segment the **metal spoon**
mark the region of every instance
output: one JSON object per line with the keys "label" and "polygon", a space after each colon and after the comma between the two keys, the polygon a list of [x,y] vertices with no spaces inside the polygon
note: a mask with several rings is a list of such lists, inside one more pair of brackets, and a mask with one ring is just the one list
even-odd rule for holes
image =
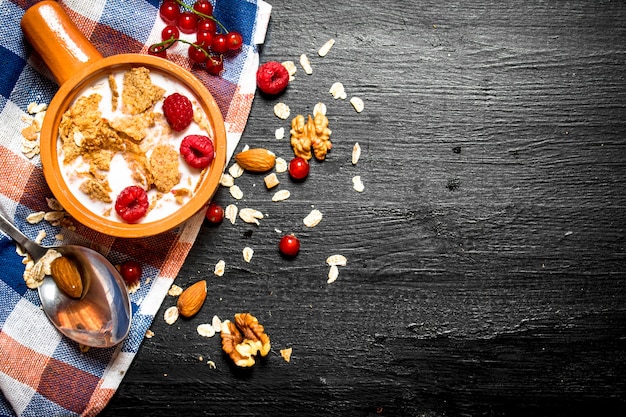
{"label": "metal spoon", "polygon": [[79,245],[64,245],[53,247],[44,247],[32,241],[0,213],[0,228],[26,251],[30,254],[35,262],[45,255],[49,249],[53,249],[72,260],[80,271],[83,285],[83,295],[78,299],[73,299],[58,288],[51,276],[46,276],[38,291],[44,312],[52,323],[62,334],[83,345],[94,347],[111,347],[122,341],[129,332],[131,320],[131,304],[125,284],[118,271],[106,258],[96,251]]}

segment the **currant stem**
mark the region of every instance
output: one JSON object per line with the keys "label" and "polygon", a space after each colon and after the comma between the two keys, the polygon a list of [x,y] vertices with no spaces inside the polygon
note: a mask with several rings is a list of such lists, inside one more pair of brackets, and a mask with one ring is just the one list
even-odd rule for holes
{"label": "currant stem", "polygon": [[207,15],[199,12],[194,9],[190,6],[186,4],[181,0],[175,0],[176,4],[177,3],[185,9],[205,19],[209,19],[214,21],[222,30],[225,34],[229,33],[228,29],[217,19],[213,16]]}

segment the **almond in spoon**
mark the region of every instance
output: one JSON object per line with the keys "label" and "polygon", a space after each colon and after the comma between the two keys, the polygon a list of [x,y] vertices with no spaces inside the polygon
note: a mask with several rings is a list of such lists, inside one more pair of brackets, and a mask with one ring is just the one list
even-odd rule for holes
{"label": "almond in spoon", "polygon": [[62,256],[53,260],[51,264],[51,276],[59,288],[70,297],[76,299],[81,297],[83,290],[83,286],[80,273],[78,269],[72,260],[64,256]]}

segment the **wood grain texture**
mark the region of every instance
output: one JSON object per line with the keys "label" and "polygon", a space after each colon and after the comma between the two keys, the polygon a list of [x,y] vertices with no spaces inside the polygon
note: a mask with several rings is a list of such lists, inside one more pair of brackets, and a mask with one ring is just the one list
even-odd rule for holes
{"label": "wood grain texture", "polygon": [[[182,286],[204,277],[210,285],[207,301],[198,317],[168,326],[160,317],[176,301],[168,296],[151,327],[156,336],[146,340],[103,416],[205,415],[210,416],[530,416],[620,415],[626,411],[626,90],[626,3],[622,1],[421,1],[350,2],[274,0],[269,33],[260,60],[297,61],[301,52],[309,55],[315,72],[308,77],[301,69],[281,99],[256,98],[240,146],[264,146],[287,159],[291,157],[288,139],[275,140],[274,129],[289,125],[273,116],[272,107],[279,100],[289,104],[293,114],[308,114],[319,100],[327,104],[334,146],[326,161],[312,164],[310,178],[298,185],[280,177],[292,198],[273,204],[260,175],[245,175],[237,180],[245,195],[238,207],[254,207],[267,215],[259,227],[241,222],[203,228],[176,282]],[[233,368],[220,351],[219,338],[205,339],[195,329],[216,314],[226,319],[243,310],[255,314],[270,334],[273,348],[268,358],[247,372]],[[302,252],[292,261],[278,256],[276,229],[297,234],[302,240]],[[327,91],[336,80],[365,101],[365,111],[357,115],[347,101],[334,100]],[[334,284],[326,284],[326,256],[342,252],[349,260]],[[324,212],[324,220],[312,230],[302,226],[302,218],[314,207]],[[326,58],[316,57],[317,48],[332,36],[337,42]],[[350,153],[355,141],[364,148],[359,165],[351,166]],[[219,279],[211,273],[218,259],[226,260],[226,274]],[[351,189],[353,175],[361,175],[366,192],[357,193]],[[244,245],[256,250],[249,265],[240,255]],[[292,363],[283,362],[278,351],[293,346]],[[234,201],[223,188],[215,199],[224,206]],[[210,369],[206,360],[213,360],[218,368]]]}

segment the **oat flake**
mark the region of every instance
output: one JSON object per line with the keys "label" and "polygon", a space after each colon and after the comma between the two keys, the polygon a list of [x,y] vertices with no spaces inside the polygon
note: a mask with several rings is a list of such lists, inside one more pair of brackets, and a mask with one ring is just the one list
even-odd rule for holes
{"label": "oat flake", "polygon": [[351,161],[353,165],[356,165],[360,158],[361,152],[361,148],[358,142],[356,142],[353,147],[352,153],[352,157]]}
{"label": "oat flake", "polygon": [[347,262],[347,258],[344,256],[339,254],[335,254],[330,256],[326,259],[326,263],[330,266],[334,265],[339,266],[346,266]]}
{"label": "oat flake", "polygon": [[284,201],[290,197],[290,193],[289,190],[279,190],[273,195],[272,200],[274,202]]}
{"label": "oat flake", "polygon": [[343,84],[340,82],[335,82],[331,87],[329,91],[330,94],[336,99],[346,99],[347,97]]}
{"label": "oat flake", "polygon": [[287,161],[283,158],[279,157],[275,159],[275,169],[277,173],[282,173],[287,171],[288,167]]}
{"label": "oat flake", "polygon": [[229,167],[228,172],[232,177],[234,180],[234,178],[238,178],[243,175],[244,171],[244,169],[236,162]]}
{"label": "oat flake", "polygon": [[284,103],[280,102],[274,106],[274,114],[279,118],[285,120],[290,116],[290,110],[289,106]]}
{"label": "oat flake", "polygon": [[197,326],[197,331],[200,336],[207,337],[212,337],[216,334],[214,327],[210,324],[201,324]]}
{"label": "oat flake", "polygon": [[26,217],[26,221],[31,224],[36,224],[40,222],[44,219],[45,213],[46,212],[41,211],[39,212],[31,213]]}
{"label": "oat flake", "polygon": [[327,111],[327,107],[323,102],[319,102],[314,106],[313,113],[314,116],[318,114],[326,115]]}
{"label": "oat flake", "polygon": [[364,103],[362,99],[358,97],[352,97],[350,100],[350,102],[354,108],[357,113],[361,113],[364,109]]}
{"label": "oat flake", "polygon": [[314,227],[320,223],[322,219],[323,215],[322,214],[319,210],[315,209],[314,209],[303,219],[303,223],[308,227]]}
{"label": "oat flake", "polygon": [[225,219],[226,217],[229,221],[230,219],[231,224],[235,224],[236,219],[238,212],[238,207],[233,204],[229,204],[225,209]]}
{"label": "oat flake", "polygon": [[354,176],[352,180],[354,190],[358,192],[363,192],[364,190],[364,185],[362,181],[360,176]]}
{"label": "oat flake", "polygon": [[172,306],[165,310],[164,315],[164,319],[166,323],[170,325],[174,324],[177,320],[179,316],[179,312],[177,307],[176,306]]}
{"label": "oat flake", "polygon": [[217,332],[221,332],[222,321],[221,320],[217,315],[214,315],[212,319],[212,325],[216,333]]}
{"label": "oat flake", "polygon": [[336,281],[338,277],[339,273],[339,271],[337,265],[331,265],[329,270],[328,275],[327,283],[330,284]]}
{"label": "oat flake", "polygon": [[253,257],[254,251],[253,249],[249,247],[245,247],[242,252],[243,252],[243,257],[245,262],[249,263]]}
{"label": "oat flake", "polygon": [[228,188],[234,185],[234,177],[227,173],[223,173],[220,179],[220,185]]}
{"label": "oat flake", "polygon": [[313,71],[310,61],[306,54],[302,54],[300,57],[299,61],[306,74],[310,75]]}
{"label": "oat flake", "polygon": [[318,50],[318,55],[321,57],[325,57],[330,50],[333,46],[335,44],[335,40],[331,38]]}
{"label": "oat flake", "polygon": [[219,260],[216,264],[214,268],[214,274],[217,276],[223,276],[225,272],[225,261],[223,260]]}
{"label": "oat flake", "polygon": [[280,127],[275,130],[275,138],[278,140],[284,139],[285,135],[285,129],[284,127]]}
{"label": "oat flake", "polygon": [[168,291],[168,295],[175,297],[180,295],[183,291],[183,288],[175,284],[173,284]]}
{"label": "oat flake", "polygon": [[242,199],[243,197],[243,193],[239,186],[237,185],[232,185],[234,186],[229,187],[229,191],[232,197],[238,200]]}
{"label": "oat flake", "polygon": [[253,223],[257,225],[259,225],[259,219],[263,219],[264,215],[259,211],[251,208],[244,208],[239,211],[239,216],[244,222],[249,223]]}

